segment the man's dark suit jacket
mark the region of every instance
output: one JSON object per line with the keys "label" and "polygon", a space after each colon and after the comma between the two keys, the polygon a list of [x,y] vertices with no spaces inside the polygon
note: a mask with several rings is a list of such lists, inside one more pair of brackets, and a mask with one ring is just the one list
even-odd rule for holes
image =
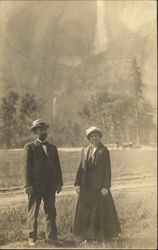
{"label": "man's dark suit jacket", "polygon": [[52,190],[56,191],[58,185],[62,186],[63,184],[61,169],[58,153],[56,146],[52,144],[48,143],[47,144],[47,151],[48,157],[46,154],[41,144],[38,140],[34,140],[36,141],[29,143],[25,145],[24,150],[24,171],[25,183],[25,187],[30,186],[32,186],[34,192],[43,192],[49,184],[51,189]]}

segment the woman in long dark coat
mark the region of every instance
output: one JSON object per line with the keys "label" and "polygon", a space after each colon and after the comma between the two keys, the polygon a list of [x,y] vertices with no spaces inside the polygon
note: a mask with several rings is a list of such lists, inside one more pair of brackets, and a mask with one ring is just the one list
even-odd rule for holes
{"label": "woman in long dark coat", "polygon": [[75,218],[74,229],[74,234],[78,236],[84,240],[107,240],[112,238],[117,237],[121,230],[117,214],[112,196],[110,191],[111,183],[111,170],[110,157],[108,149],[101,143],[100,139],[102,135],[101,130],[96,127],[91,127],[86,130],[86,135],[90,143],[89,146],[83,149],[81,155],[81,160],[79,168],[77,174],[75,184],[75,189],[78,194],[78,199]]}

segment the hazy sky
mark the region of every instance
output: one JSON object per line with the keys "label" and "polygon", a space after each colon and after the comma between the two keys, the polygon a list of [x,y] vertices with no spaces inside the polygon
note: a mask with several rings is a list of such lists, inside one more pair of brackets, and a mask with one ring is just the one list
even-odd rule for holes
{"label": "hazy sky", "polygon": [[[103,0],[97,2],[104,2],[106,8],[110,9],[113,13],[119,9],[121,10],[120,13],[119,17],[127,23],[128,27],[132,28],[130,29],[135,29],[135,27],[142,24],[147,21],[156,20],[156,0],[139,0],[135,1],[131,0],[118,0],[114,1],[114,0],[110,1],[108,0],[102,1]],[[27,1],[9,1],[5,0],[7,1],[0,1],[0,21],[2,26],[4,25],[6,20],[11,14],[13,12],[18,8],[22,6]],[[32,2],[37,3],[34,1],[27,2],[28,5],[34,3]],[[80,1],[80,5],[85,5],[84,1]],[[135,20],[135,15],[139,15],[139,19]],[[54,1],[50,2],[49,1],[49,5],[52,5]],[[90,4],[95,2],[93,0],[88,2],[90,3]],[[73,4],[76,2],[72,0]],[[44,2],[42,3],[46,2],[48,1],[42,1]],[[68,3],[65,0],[66,4]],[[63,1],[57,0],[61,2]],[[88,14],[88,9],[87,12]]]}

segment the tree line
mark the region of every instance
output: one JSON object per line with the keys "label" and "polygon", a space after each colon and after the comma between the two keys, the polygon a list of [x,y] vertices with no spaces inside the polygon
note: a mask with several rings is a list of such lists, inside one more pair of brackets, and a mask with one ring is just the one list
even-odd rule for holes
{"label": "tree line", "polygon": [[[10,91],[6,96],[2,98],[0,106],[0,142],[1,148],[19,148],[23,147],[25,143],[29,142],[35,138],[33,133],[30,132],[30,128],[33,120],[40,118],[42,113],[45,112],[45,100],[41,98],[38,99],[35,95],[28,93],[21,95],[14,91]],[[80,128],[78,124],[70,117],[66,116],[66,118],[64,122],[58,119],[51,119],[50,123],[49,140],[53,143],[57,144],[59,146],[73,146],[77,145],[80,132]]]}
{"label": "tree line", "polygon": [[[92,96],[88,102],[83,104],[79,113],[80,120],[74,121],[72,116],[65,115],[63,121],[63,115],[61,121],[57,116],[55,119],[51,119],[50,123],[49,140],[61,147],[82,146],[85,141],[85,130],[88,126],[93,125],[99,126],[103,132],[103,141],[107,143],[115,143],[132,142],[136,145],[146,144],[150,144],[150,136],[155,127],[153,120],[154,111],[150,103],[142,96],[140,91],[136,97],[124,96],[108,93],[105,89],[105,91]],[[0,140],[1,148],[19,148],[23,147],[25,143],[34,140],[34,135],[30,133],[29,127],[30,128],[34,119],[38,119],[41,115],[41,111],[45,111],[45,101],[41,99],[37,99],[35,95],[28,93],[24,94],[21,96],[16,92],[10,91],[6,96],[2,98],[0,106]]]}

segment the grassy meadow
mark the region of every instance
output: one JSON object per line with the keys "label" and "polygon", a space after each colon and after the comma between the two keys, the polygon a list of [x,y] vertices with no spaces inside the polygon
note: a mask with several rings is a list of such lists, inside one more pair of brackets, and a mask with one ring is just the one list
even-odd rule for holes
{"label": "grassy meadow", "polygon": [[[156,172],[157,168],[156,164],[157,160],[157,154],[156,150],[154,151],[146,151],[133,149],[131,150],[111,150],[110,153],[111,157],[112,173],[112,179],[118,179],[122,177],[131,176],[156,176]],[[0,187],[23,186],[23,150],[0,150]],[[75,178],[77,170],[80,160],[80,151],[65,152],[59,149],[59,155],[61,163],[63,175],[64,184],[70,184],[74,183]]]}
{"label": "grassy meadow", "polygon": [[[130,249],[134,248],[139,249],[156,249],[156,237],[157,227],[156,223],[157,213],[157,200],[156,187],[139,187],[132,189],[122,189],[112,190],[112,192],[119,218],[122,230],[119,239],[111,242],[95,242],[87,244],[83,246],[80,243],[73,235],[73,226],[77,199],[77,195],[57,196],[56,202],[58,235],[60,242],[56,245],[48,245],[43,241],[45,228],[44,225],[44,220],[43,207],[40,208],[38,234],[39,243],[37,244],[37,248],[53,248],[57,247],[66,248],[111,248]],[[157,151],[147,151],[132,149],[130,150],[111,150],[112,180],[138,176],[156,176],[157,172]],[[0,213],[0,248],[27,248],[27,200],[22,199],[17,202],[11,203],[8,202],[8,208],[2,206]],[[0,150],[0,187],[2,188],[14,186],[23,186],[23,150]],[[65,151],[59,149],[59,153],[63,174],[64,184],[73,184],[77,170],[80,160],[80,151],[65,152]],[[120,184],[124,184],[121,180]],[[0,202],[4,202],[2,198]]]}
{"label": "grassy meadow", "polygon": [[[156,215],[157,211],[156,206],[156,192],[152,189],[146,189],[148,190],[120,191],[114,191],[113,196],[120,221],[122,232],[118,240],[110,242],[94,242],[81,246],[79,241],[74,236],[72,232],[73,228],[74,219],[77,199],[77,195],[72,195],[63,197],[58,196],[56,201],[57,217],[58,237],[60,241],[57,245],[48,245],[43,241],[45,228],[44,225],[44,220],[43,207],[41,206],[39,215],[38,226],[38,237],[39,241],[36,247],[39,248],[51,248],[60,247],[77,248],[81,247],[94,248],[100,247],[101,248],[113,248],[130,249],[134,248],[141,249],[139,248],[148,249],[156,249]],[[20,202],[9,208],[2,211],[0,211],[0,248],[23,248],[28,247],[27,240],[27,202]]]}

